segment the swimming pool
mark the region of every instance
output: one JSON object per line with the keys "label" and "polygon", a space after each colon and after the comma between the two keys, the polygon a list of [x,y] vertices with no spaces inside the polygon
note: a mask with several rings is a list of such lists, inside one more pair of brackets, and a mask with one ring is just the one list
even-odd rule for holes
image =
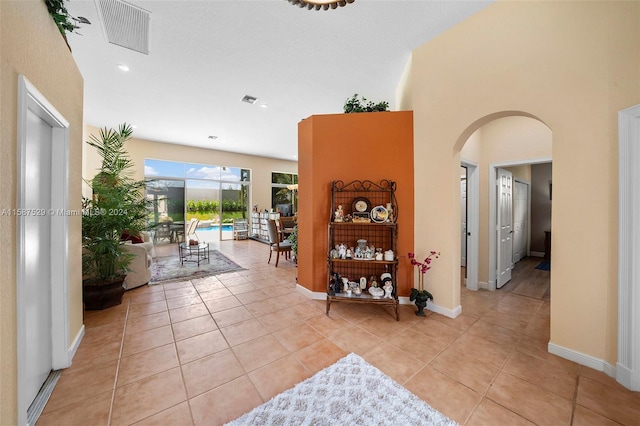
{"label": "swimming pool", "polygon": [[[213,226],[204,227],[200,228],[199,226],[196,230],[196,234],[199,231],[219,231],[221,226],[217,225],[211,225]],[[233,229],[233,225],[229,224],[225,224],[223,225],[222,226],[222,231],[232,231]]]}

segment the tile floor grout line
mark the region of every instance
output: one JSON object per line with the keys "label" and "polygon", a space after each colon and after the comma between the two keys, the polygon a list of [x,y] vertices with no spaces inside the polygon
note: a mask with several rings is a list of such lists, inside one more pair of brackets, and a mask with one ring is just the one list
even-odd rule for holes
{"label": "tile floor grout line", "polygon": [[[192,426],[195,422],[194,417],[190,402],[187,386],[182,367],[182,363],[180,359],[180,355],[178,349],[175,334],[173,330],[173,323],[169,315],[170,319],[171,331],[173,339],[174,348],[176,352],[176,356],[178,361],[178,367],[180,371],[180,374],[184,388],[185,396],[185,401],[187,404],[188,409]],[[194,289],[197,290],[190,279],[190,282]],[[198,295],[202,301],[202,299],[198,291]],[[163,289],[164,292],[164,286]],[[166,292],[165,295],[166,298]]]}
{"label": "tile floor grout line", "polygon": [[124,324],[122,334],[119,354],[117,363],[116,368],[116,372],[114,381],[112,394],[107,425],[110,426],[112,419],[118,380],[120,370],[120,366],[124,349],[124,346],[127,326],[131,304],[130,298],[127,298],[127,306],[125,316]]}
{"label": "tile floor grout line", "polygon": [[578,365],[578,370],[576,375],[575,386],[572,399],[572,407],[570,419],[570,425],[573,425],[574,420],[575,416],[575,412],[577,401],[578,391],[580,382],[582,365]]}

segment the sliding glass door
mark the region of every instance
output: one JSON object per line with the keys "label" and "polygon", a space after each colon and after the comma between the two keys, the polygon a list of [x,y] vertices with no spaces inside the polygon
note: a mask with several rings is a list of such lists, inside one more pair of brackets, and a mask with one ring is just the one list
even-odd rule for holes
{"label": "sliding glass door", "polygon": [[187,221],[193,218],[199,219],[198,229],[196,230],[199,240],[208,242],[220,240],[220,231],[219,227],[220,223],[220,183],[208,180],[196,180],[188,179],[186,183],[187,215]]}
{"label": "sliding glass door", "polygon": [[184,237],[185,215],[185,184],[184,180],[164,179],[152,179],[147,181],[146,194],[151,206],[148,216],[148,226],[155,244],[171,243],[182,241]]}
{"label": "sliding glass door", "polygon": [[[189,236],[184,235],[184,224],[193,218],[200,219],[196,232],[198,240],[210,242],[233,239],[233,220],[239,218],[248,218],[250,201],[250,169],[164,161],[146,159],[145,164],[145,173],[148,180],[147,195],[153,202],[154,208],[149,214],[149,227],[153,230],[155,238],[159,243],[182,241]],[[182,232],[178,231],[181,224]]]}

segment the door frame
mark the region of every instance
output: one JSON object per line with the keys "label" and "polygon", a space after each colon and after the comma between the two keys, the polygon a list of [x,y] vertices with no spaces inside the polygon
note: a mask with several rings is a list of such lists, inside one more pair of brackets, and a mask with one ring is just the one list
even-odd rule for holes
{"label": "door frame", "polygon": [[640,213],[640,174],[636,166],[640,160],[640,104],[621,110],[618,114],[619,161],[618,234],[618,326],[617,359],[615,372],[616,380],[630,390],[640,391],[640,269],[636,261],[640,255],[640,236],[638,232],[640,224],[637,218]]}
{"label": "door frame", "polygon": [[495,189],[497,184],[496,173],[497,169],[499,168],[546,163],[552,162],[552,157],[543,157],[541,158],[502,162],[490,163],[488,170],[489,174],[489,225],[489,265],[488,290],[492,291],[496,291],[497,273],[497,237],[496,233],[497,221],[497,195]]}
{"label": "door frame", "polygon": [[[17,209],[24,209],[24,201],[28,187],[25,174],[26,154],[27,114],[29,110],[52,126],[52,134],[51,205],[46,214],[50,216],[51,224],[51,293],[52,315],[51,322],[52,334],[52,370],[70,367],[73,354],[69,349],[69,226],[68,214],[63,212],[69,212],[68,174],[69,162],[69,123],[57,110],[29,81],[24,75],[18,75],[18,126],[17,130],[18,158]],[[25,239],[25,222],[20,214],[16,217],[17,227],[16,243],[17,253],[16,278],[17,346],[18,424],[27,424],[27,410],[31,402],[27,400],[22,382],[25,375],[26,329],[25,295],[23,291],[26,264]]]}
{"label": "door frame", "polygon": [[465,160],[461,160],[461,165],[467,168],[467,230],[468,234],[467,241],[466,288],[475,291],[479,289],[478,276],[479,240],[479,194],[480,190],[479,177],[479,169],[477,163]]}
{"label": "door frame", "polygon": [[515,182],[526,185],[527,189],[527,205],[526,212],[527,220],[526,239],[526,256],[530,256],[531,227],[531,182],[518,178],[514,178],[514,190],[515,188]]}

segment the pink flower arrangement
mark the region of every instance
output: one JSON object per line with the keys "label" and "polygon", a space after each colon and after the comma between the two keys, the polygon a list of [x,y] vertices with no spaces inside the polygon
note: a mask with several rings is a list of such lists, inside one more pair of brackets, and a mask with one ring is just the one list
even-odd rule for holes
{"label": "pink flower arrangement", "polygon": [[417,267],[419,272],[423,275],[431,268],[431,263],[434,258],[438,258],[441,252],[431,251],[429,255],[421,262],[415,259],[415,253],[407,253],[412,265]]}
{"label": "pink flower arrangement", "polygon": [[440,253],[441,252],[431,251],[429,255],[421,262],[415,259],[415,253],[408,253],[408,257],[410,260],[412,265],[417,267],[420,274],[418,277],[418,288],[411,288],[410,300],[415,302],[415,303],[418,308],[416,315],[421,316],[425,316],[424,309],[429,299],[433,301],[433,295],[424,288],[424,276],[429,269],[431,269],[431,264],[432,260],[439,257]]}

